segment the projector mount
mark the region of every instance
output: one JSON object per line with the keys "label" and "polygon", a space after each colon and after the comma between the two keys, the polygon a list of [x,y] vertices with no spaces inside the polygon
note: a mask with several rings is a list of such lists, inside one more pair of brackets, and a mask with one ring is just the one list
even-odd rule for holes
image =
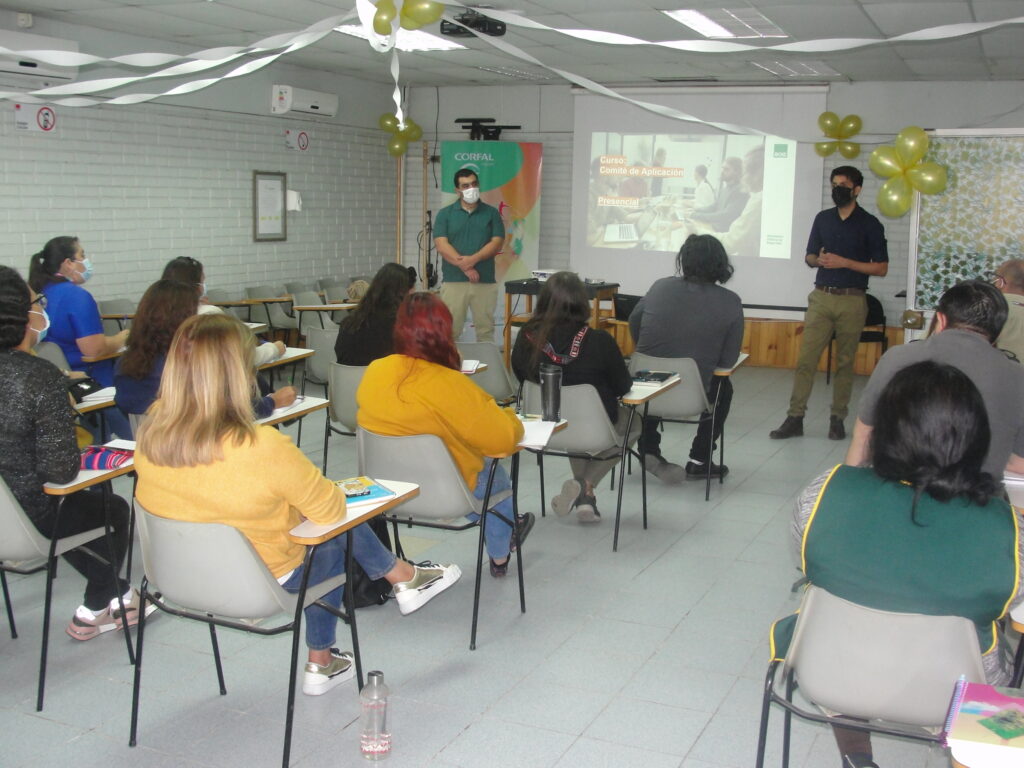
{"label": "projector mount", "polygon": [[482,118],[476,117],[472,118],[458,118],[453,121],[468,131],[470,140],[500,140],[502,130],[519,130],[523,127],[520,125],[491,125],[497,121],[493,118]]}

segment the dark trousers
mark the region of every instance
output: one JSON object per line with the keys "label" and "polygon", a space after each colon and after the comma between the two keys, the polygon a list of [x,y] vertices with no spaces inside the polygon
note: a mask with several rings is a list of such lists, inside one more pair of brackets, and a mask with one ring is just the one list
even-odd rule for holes
{"label": "dark trousers", "polygon": [[[721,436],[725,420],[729,412],[733,395],[733,389],[730,378],[725,376],[713,376],[706,395],[713,406],[717,394],[718,400],[717,412],[713,431],[710,420],[700,423],[689,454],[691,460],[703,462],[708,460],[709,455],[717,448],[717,442]],[[644,420],[643,430],[640,442],[644,453],[649,454],[660,455],[661,433],[660,435],[661,418],[650,417]]]}
{"label": "dark trousers", "polygon": [[[83,603],[86,607],[95,612],[103,610],[114,597],[127,591],[129,583],[121,578],[115,581],[108,562],[116,562],[119,571],[127,549],[129,510],[127,502],[111,492],[108,496],[110,508],[110,517],[114,552],[110,551],[104,536],[84,545],[107,562],[102,562],[79,550],[69,552],[62,557],[76,570],[84,576],[87,582]],[[49,538],[61,538],[103,526],[106,520],[102,490],[98,485],[73,494],[65,498],[58,525],[56,500],[45,515],[32,521],[41,534]]]}

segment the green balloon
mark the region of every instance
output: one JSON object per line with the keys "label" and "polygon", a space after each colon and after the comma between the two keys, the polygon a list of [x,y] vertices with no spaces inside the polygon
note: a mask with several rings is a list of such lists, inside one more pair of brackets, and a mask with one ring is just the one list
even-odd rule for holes
{"label": "green balloon", "polygon": [[390,133],[394,133],[398,130],[399,122],[396,115],[389,113],[383,113],[378,120],[378,124],[380,128]]}

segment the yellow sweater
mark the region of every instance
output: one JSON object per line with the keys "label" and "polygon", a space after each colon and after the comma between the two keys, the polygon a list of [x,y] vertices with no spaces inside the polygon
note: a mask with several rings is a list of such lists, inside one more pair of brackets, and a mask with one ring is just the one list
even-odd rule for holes
{"label": "yellow sweater", "polygon": [[357,393],[359,425],[375,433],[390,436],[432,434],[442,438],[470,490],[475,487],[477,475],[484,466],[484,457],[511,453],[523,435],[523,426],[511,409],[498,407],[493,399],[464,374],[437,364],[401,355],[391,355],[372,362],[367,369]]}
{"label": "yellow sweater", "polygon": [[305,553],[305,547],[290,540],[287,532],[302,521],[302,516],[324,525],[341,520],[345,515],[345,494],[319,471],[287,436],[268,426],[256,426],[256,443],[239,445],[226,443],[222,446],[224,458],[211,464],[188,467],[169,467],[153,465],[140,451],[135,453],[135,468],[138,474],[137,498],[152,514],[173,519],[200,522],[218,522],[236,527],[246,536],[275,577],[280,577],[300,565]]}

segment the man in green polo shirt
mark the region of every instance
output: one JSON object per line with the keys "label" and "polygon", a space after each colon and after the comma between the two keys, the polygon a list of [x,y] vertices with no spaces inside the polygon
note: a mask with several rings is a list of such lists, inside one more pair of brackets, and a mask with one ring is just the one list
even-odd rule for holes
{"label": "man in green polo shirt", "polygon": [[474,171],[464,168],[455,173],[454,182],[459,199],[439,211],[434,225],[435,247],[443,259],[442,270],[443,280],[440,296],[453,315],[453,328],[456,338],[461,334],[466,317],[467,309],[471,310],[477,341],[493,342],[494,338],[493,318],[497,300],[494,257],[498,254],[504,241],[505,231],[498,210],[480,200],[479,179]]}

